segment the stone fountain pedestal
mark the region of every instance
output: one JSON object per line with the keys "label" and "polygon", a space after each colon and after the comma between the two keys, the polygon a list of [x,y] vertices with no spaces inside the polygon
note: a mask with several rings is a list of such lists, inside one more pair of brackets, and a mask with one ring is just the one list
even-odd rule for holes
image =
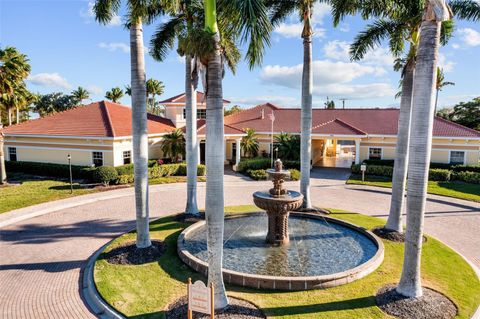
{"label": "stone fountain pedestal", "polygon": [[301,206],[303,199],[303,195],[298,192],[287,190],[283,187],[284,179],[290,175],[290,171],[282,169],[282,163],[278,158],[275,163],[275,169],[271,169],[267,170],[267,173],[272,180],[274,185],[274,187],[267,192],[255,192],[253,195],[255,205],[265,210],[268,216],[268,231],[266,241],[268,244],[277,245],[283,245],[288,244],[289,240],[288,223],[289,212],[296,210]]}

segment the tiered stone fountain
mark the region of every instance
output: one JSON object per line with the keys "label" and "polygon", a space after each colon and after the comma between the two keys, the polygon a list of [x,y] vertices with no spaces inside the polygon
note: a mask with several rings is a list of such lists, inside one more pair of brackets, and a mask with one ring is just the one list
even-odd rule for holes
{"label": "tiered stone fountain", "polygon": [[267,192],[261,191],[255,192],[253,195],[255,205],[260,208],[265,210],[268,216],[268,232],[266,238],[266,243],[274,245],[286,245],[289,241],[288,223],[289,213],[292,211],[296,210],[301,206],[303,199],[303,195],[298,192],[285,189],[283,184],[286,177],[290,177],[290,172],[287,170],[283,170],[282,160],[278,159],[275,162],[275,168],[267,170],[270,179],[272,179],[274,187]]}

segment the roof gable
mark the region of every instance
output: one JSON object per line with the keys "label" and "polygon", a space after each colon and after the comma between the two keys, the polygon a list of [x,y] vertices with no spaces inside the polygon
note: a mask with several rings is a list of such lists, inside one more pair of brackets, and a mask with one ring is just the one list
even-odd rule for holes
{"label": "roof gable", "polygon": [[[173,104],[185,104],[186,102],[186,93],[183,93],[179,94],[159,102],[159,104],[166,104],[164,105]],[[205,104],[206,102],[206,97],[204,93],[199,91],[196,92],[197,98],[197,103]],[[225,104],[229,104],[231,103],[229,100],[223,99],[223,103]]]}

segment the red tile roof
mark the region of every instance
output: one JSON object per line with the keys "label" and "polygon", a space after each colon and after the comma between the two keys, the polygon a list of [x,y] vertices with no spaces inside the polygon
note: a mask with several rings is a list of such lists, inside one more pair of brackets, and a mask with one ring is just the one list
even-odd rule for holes
{"label": "red tile roof", "polygon": [[[185,93],[182,93],[167,99],[159,102],[159,104],[163,104],[180,103],[184,103],[186,102]],[[197,91],[197,103],[206,103],[206,97],[204,93],[199,91]],[[224,99],[222,103],[227,104],[232,103],[229,101]]]}
{"label": "red tile roof", "polygon": [[[68,136],[93,137],[108,137],[131,136],[131,109],[130,107],[106,101],[99,101],[84,106],[80,106],[63,112],[57,113],[4,128],[3,132],[7,135],[11,134]],[[148,114],[148,130],[149,134],[160,134],[169,132],[175,128],[172,122],[168,119],[150,114]]]}
{"label": "red tile roof", "polygon": [[[334,134],[341,135],[396,135],[397,131],[399,110],[391,108],[387,109],[314,109],[312,113],[312,133],[328,135]],[[267,133],[271,131],[271,123],[268,114],[273,112],[275,117],[274,126],[274,132],[279,132],[300,133],[300,109],[296,108],[281,108],[269,103],[253,107],[225,117],[225,124],[238,129],[252,128],[259,132],[265,132]],[[434,122],[433,135],[441,137],[456,137],[479,138],[480,132],[443,119],[436,117]]]}
{"label": "red tile roof", "polygon": [[[224,125],[224,134],[229,135],[246,135],[246,133],[242,130],[228,125]],[[200,119],[198,120],[197,121],[197,134],[200,135],[206,135],[206,120],[204,119]],[[181,128],[184,132],[186,131],[186,127]]]}

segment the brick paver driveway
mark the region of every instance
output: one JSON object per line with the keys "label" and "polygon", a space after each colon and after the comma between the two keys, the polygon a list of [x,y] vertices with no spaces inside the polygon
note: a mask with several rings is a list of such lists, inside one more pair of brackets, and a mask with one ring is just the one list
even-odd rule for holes
{"label": "brick paver driveway", "polygon": [[[80,294],[80,273],[87,259],[101,246],[111,239],[134,226],[133,189],[120,190],[69,199],[61,203],[79,203],[86,198],[110,197],[111,198],[62,209],[43,215],[18,222],[0,229],[0,318],[85,318],[94,317],[82,301]],[[425,226],[426,232],[440,239],[463,254],[480,267],[480,252],[478,248],[480,229],[480,204],[436,196],[429,196]],[[388,212],[389,202],[389,190],[345,185],[344,181],[348,175],[347,171],[323,170],[313,171],[312,196],[314,204],[323,207],[333,207],[385,218]],[[151,216],[155,217],[183,211],[186,193],[184,184],[151,186]],[[270,182],[255,182],[240,178],[230,174],[225,179],[226,205],[251,204],[253,191],[270,187]],[[205,191],[205,184],[199,184],[199,205],[203,206]],[[27,209],[33,211],[53,206],[65,207],[50,203]],[[298,183],[288,182],[289,188],[298,189]]]}

